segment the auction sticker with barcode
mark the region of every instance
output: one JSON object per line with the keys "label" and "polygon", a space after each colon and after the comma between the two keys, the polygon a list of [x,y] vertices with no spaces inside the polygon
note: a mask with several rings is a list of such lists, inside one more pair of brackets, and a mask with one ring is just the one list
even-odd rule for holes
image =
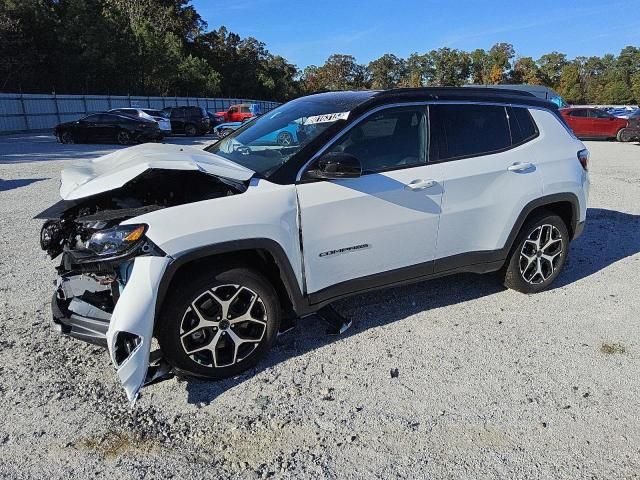
{"label": "auction sticker with barcode", "polygon": [[332,113],[314,116],[308,117],[303,124],[308,125],[321,123],[325,123],[334,122],[340,120],[346,120],[348,117],[350,112],[341,112],[337,113]]}

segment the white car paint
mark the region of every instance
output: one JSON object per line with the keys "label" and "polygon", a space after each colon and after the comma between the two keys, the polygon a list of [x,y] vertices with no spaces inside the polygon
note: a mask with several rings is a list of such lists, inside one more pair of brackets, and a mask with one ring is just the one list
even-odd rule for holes
{"label": "white car paint", "polygon": [[147,143],[116,151],[104,156],[88,161],[78,163],[64,169],[61,174],[60,196],[65,200],[72,200],[82,198],[116,189],[150,169],[189,170],[199,170],[205,173],[233,180],[245,181],[252,177],[253,171],[216,155],[194,147],[176,145]]}
{"label": "white car paint", "polygon": [[[159,285],[166,268],[172,260],[170,257],[160,257],[148,256],[135,258],[131,275],[114,309],[106,336],[109,349],[113,363],[116,367],[118,376],[126,392],[130,402],[134,402],[144,382],[148,368],[153,328],[154,324],[156,299]],[[141,342],[132,353],[122,364],[118,366],[114,354],[114,346],[116,335],[120,332],[128,332],[141,337]]]}
{"label": "white car paint", "polygon": [[[312,293],[332,285],[363,276],[430,261],[434,258],[442,198],[441,169],[437,166],[423,166],[367,175],[353,179],[326,181],[300,184],[297,188],[300,205],[305,267],[308,293]],[[432,186],[414,190],[407,188],[410,182],[433,180]],[[337,249],[355,246],[363,246],[346,254],[326,254]]]}

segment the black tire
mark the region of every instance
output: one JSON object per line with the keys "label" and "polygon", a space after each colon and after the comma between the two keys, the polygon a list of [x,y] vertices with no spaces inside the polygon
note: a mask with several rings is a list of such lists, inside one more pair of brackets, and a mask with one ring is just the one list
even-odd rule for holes
{"label": "black tire", "polygon": [[[281,317],[280,305],[275,289],[262,275],[248,268],[232,268],[199,275],[179,286],[166,301],[155,333],[166,360],[180,372],[210,379],[221,379],[236,375],[254,366],[270,349],[277,338]],[[221,318],[225,308],[217,301],[222,297],[228,301],[236,293],[237,297],[228,306],[229,318]],[[235,338],[246,341],[236,348]],[[253,293],[258,297],[250,309]],[[248,314],[252,319],[242,321]],[[193,310],[194,305],[198,309],[199,315]]]}
{"label": "black tire", "polygon": [[59,139],[60,143],[65,144],[72,144],[76,143],[75,136],[69,131],[64,130],[60,135]]}
{"label": "black tire", "polygon": [[191,136],[196,136],[198,133],[196,126],[192,124],[186,124],[184,128],[186,137],[187,136],[193,137]]}
{"label": "black tire", "polygon": [[293,137],[291,133],[286,131],[285,131],[278,133],[276,140],[278,145],[283,146],[289,146],[293,144]]}
{"label": "black tire", "polygon": [[628,141],[623,139],[624,135],[624,128],[623,128],[619,130],[616,135],[616,139],[619,143],[620,142]]}
{"label": "black tire", "polygon": [[526,221],[518,235],[504,269],[504,285],[508,288],[524,293],[537,293],[548,288],[559,275],[565,263],[568,251],[570,238],[566,224],[560,217],[550,212],[541,212]]}
{"label": "black tire", "polygon": [[129,145],[131,142],[131,136],[129,132],[125,130],[119,130],[116,134],[116,142],[121,145]]}

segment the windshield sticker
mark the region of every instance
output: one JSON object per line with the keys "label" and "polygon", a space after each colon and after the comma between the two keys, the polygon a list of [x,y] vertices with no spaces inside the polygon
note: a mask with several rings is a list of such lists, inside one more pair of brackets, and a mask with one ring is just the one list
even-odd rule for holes
{"label": "windshield sticker", "polygon": [[341,112],[337,113],[333,113],[314,116],[308,117],[304,123],[305,125],[309,125],[321,123],[325,123],[334,122],[340,120],[346,120],[348,117],[350,112]]}

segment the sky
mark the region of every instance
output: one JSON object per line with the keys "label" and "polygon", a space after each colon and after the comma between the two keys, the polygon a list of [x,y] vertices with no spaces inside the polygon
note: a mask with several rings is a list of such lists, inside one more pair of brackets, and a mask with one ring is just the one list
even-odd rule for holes
{"label": "sky", "polygon": [[322,65],[330,54],[337,53],[354,55],[359,63],[367,63],[388,52],[405,58],[413,52],[423,53],[443,46],[470,51],[477,48],[489,49],[494,43],[505,42],[513,44],[517,55],[537,57],[552,51],[566,53],[568,57],[616,54],[626,45],[640,46],[640,29],[638,23],[640,0],[588,0],[486,1],[376,0],[361,1],[341,0],[192,0],[193,4],[212,30],[222,25],[243,37],[252,36],[265,43],[271,53],[281,55],[302,69],[308,65]]}

